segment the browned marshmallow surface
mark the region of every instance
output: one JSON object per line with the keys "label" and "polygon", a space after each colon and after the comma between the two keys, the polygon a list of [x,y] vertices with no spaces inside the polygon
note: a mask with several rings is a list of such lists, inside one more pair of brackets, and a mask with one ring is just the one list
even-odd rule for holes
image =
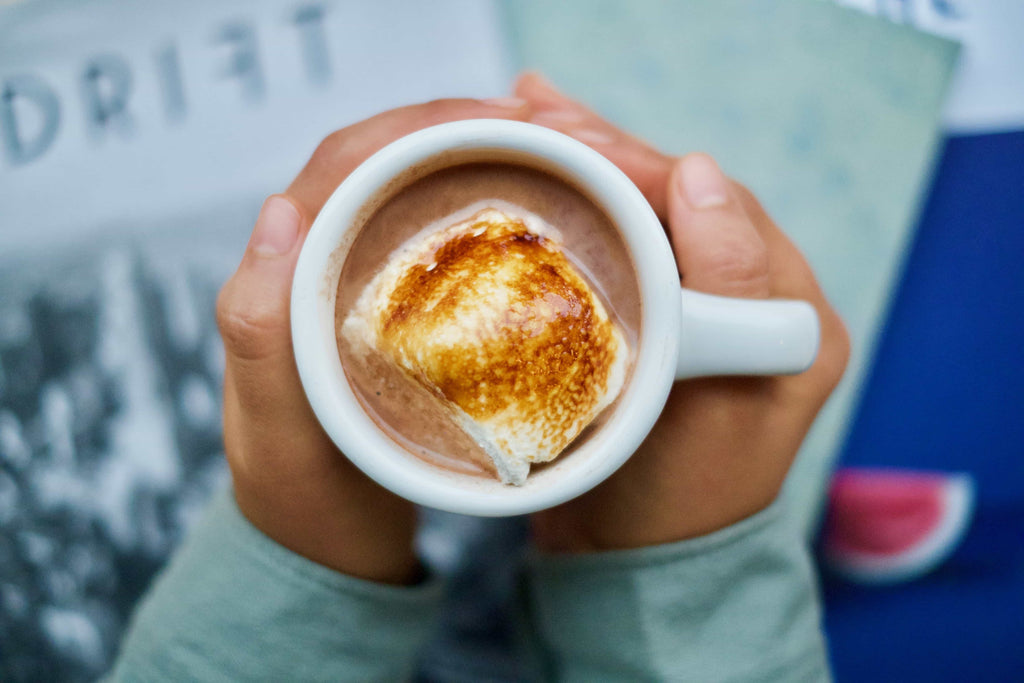
{"label": "browned marshmallow surface", "polygon": [[416,238],[397,252],[365,290],[341,329],[353,346],[375,349],[442,400],[460,425],[489,453],[503,482],[522,484],[532,463],[551,461],[616,397],[623,383],[627,350],[623,335],[591,288],[562,251],[556,234],[533,221],[488,208],[461,222]]}

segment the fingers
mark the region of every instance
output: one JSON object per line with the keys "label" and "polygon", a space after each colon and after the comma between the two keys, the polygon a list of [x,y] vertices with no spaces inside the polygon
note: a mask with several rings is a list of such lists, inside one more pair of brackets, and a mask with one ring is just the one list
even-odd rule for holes
{"label": "fingers", "polygon": [[626,136],[624,132],[616,128],[581,103],[568,97],[556,89],[548,80],[538,73],[528,72],[519,77],[513,87],[515,95],[529,102],[532,109],[530,120],[535,123],[558,129],[569,134],[575,134],[596,144],[609,144],[617,141]]}
{"label": "fingers", "polygon": [[713,159],[706,154],[694,153],[680,159],[673,168],[667,190],[669,232],[684,286],[712,294],[752,298],[765,298],[771,294],[768,246],[747,214],[739,197]]}
{"label": "fingers", "polygon": [[300,207],[309,222],[315,217],[326,200],[338,185],[361,163],[375,152],[394,140],[423,128],[451,121],[476,118],[494,118],[527,121],[531,108],[527,101],[517,98],[497,98],[489,100],[461,99],[444,99],[391,110],[332,133],[320,143],[307,164],[288,188],[287,194]]}
{"label": "fingers", "polygon": [[526,100],[531,108],[529,121],[558,131],[575,138],[597,150],[627,174],[643,193],[659,217],[664,221],[667,217],[666,186],[673,163],[673,158],[660,152],[641,140],[623,131],[578,102],[562,94],[540,74],[529,72],[520,76],[514,87],[515,95]]}
{"label": "fingers", "polygon": [[839,314],[832,306],[818,283],[811,267],[797,247],[773,221],[753,194],[741,184],[733,183],[733,190],[739,197],[752,221],[758,229],[768,248],[771,271],[771,287],[773,296],[805,300],[812,304],[818,312],[821,328],[822,343],[814,366],[801,377],[825,389],[823,396],[827,396],[841,379],[848,364],[851,352],[851,343],[849,333]]}
{"label": "fingers", "polygon": [[289,312],[290,288],[295,265],[301,246],[302,217],[291,201],[279,194],[266,200],[258,218],[248,246],[238,269],[222,289],[217,302],[217,321],[224,343],[229,374],[240,399],[253,404],[249,406],[261,412],[274,410],[273,399],[292,400],[295,392],[301,390],[292,358]]}
{"label": "fingers", "polygon": [[824,295],[820,289],[810,266],[797,247],[773,221],[752,193],[740,183],[732,182],[732,189],[742,204],[748,216],[759,232],[768,249],[771,271],[771,282],[772,296],[804,299],[816,303],[825,301]]}
{"label": "fingers", "polygon": [[[705,155],[692,155],[681,161],[666,155],[605,120],[584,105],[564,95],[540,74],[529,72],[519,77],[513,93],[529,103],[529,121],[565,133],[596,149],[622,169],[641,190],[661,220],[668,225],[684,285],[710,293],[759,298],[770,296],[804,299],[816,306],[822,321],[823,338],[834,341],[835,353],[820,353],[817,365],[833,366],[821,373],[838,382],[849,354],[849,337],[840,319],[828,303],[804,257],[767,214],[753,195],[741,184],[726,180],[714,161]],[[701,200],[700,189],[710,190],[709,179],[720,183],[721,193],[712,191]],[[692,184],[695,196],[689,200],[686,187]],[[725,199],[720,204],[716,194]]]}

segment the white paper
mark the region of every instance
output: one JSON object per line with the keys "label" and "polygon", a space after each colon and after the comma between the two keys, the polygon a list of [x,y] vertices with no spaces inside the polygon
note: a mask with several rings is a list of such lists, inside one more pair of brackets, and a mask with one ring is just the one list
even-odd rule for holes
{"label": "white paper", "polygon": [[512,79],[496,4],[471,0],[336,2],[257,1],[91,2],[25,0],[0,9],[0,254],[22,246],[45,245],[58,238],[107,229],[136,231],[145,227],[148,217],[187,213],[243,194],[265,194],[283,189],[323,136],[335,129],[390,107],[446,96],[485,96],[502,94]]}

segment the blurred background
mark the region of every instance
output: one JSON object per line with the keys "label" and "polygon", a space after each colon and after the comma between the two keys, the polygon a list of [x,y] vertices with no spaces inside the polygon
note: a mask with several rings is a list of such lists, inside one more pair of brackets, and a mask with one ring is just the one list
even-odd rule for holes
{"label": "blurred background", "polygon": [[[439,97],[502,95],[522,68],[540,69],[560,88],[671,153],[706,150],[755,193],[806,254],[851,330],[855,354],[849,372],[811,432],[786,485],[794,520],[817,550],[836,680],[1024,680],[1024,366],[1024,266],[1024,4],[1016,0],[652,0],[546,3],[541,0],[309,1],[0,0],[0,681],[92,681],[108,669],[134,605],[212,493],[228,482],[219,439],[222,350],[212,317],[217,290],[238,262],[262,199],[286,186],[320,139],[333,130],[392,106]],[[507,624],[513,574],[482,564],[524,542],[523,520],[478,520],[428,511],[420,543],[428,563],[449,576],[458,595],[421,664],[421,680],[517,680]]]}

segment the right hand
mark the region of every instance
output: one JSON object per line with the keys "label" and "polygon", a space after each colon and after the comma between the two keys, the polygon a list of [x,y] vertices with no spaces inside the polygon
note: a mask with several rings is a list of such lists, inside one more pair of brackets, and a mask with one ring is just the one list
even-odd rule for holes
{"label": "right hand", "polygon": [[224,402],[224,441],[239,510],[262,532],[285,547],[316,562],[355,577],[391,583],[415,582],[420,570],[412,547],[416,520],[414,506],[378,486],[342,456],[322,429],[305,398],[293,357],[289,313],[290,288],[295,265],[309,227],[327,198],[349,173],[374,152],[395,139],[428,126],[461,119],[478,118],[527,119],[530,107],[523,101],[441,100],[389,111],[328,135],[285,193],[266,200],[238,270],[224,286],[217,301],[217,316],[226,351]]}
{"label": "right hand", "polygon": [[542,78],[529,73],[520,79],[514,93],[529,100],[535,112],[530,121],[561,131],[593,147],[622,169],[639,187],[664,224],[673,247],[683,286],[712,294],[755,299],[773,297],[807,300],[815,307],[822,325],[819,354],[809,371],[793,376],[759,377],[710,377],[676,382],[658,422],[635,454],[609,479],[581,497],[533,516],[535,537],[541,549],[556,552],[579,552],[640,547],[705,535],[735,523],[765,508],[776,498],[799,447],[822,405],[843,375],[849,354],[849,338],[842,322],[823,294],[807,261],[747,188],[725,176],[711,157],[697,153],[678,158],[666,155],[609,123],[579,103],[560,93]]}

